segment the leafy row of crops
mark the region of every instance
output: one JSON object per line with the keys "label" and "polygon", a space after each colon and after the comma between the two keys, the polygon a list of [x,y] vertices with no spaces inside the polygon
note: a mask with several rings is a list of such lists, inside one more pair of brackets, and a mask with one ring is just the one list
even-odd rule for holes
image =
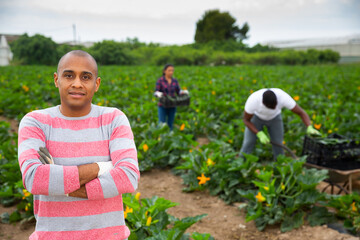
{"label": "leafy row of crops", "polygon": [[[325,208],[315,208],[314,205],[322,201],[327,203],[336,201],[331,205],[347,214],[337,215],[348,218],[348,229],[359,232],[360,220],[358,194],[348,195],[346,200],[318,193],[314,186],[326,177],[326,173],[310,170],[303,173],[302,168],[304,160],[296,161],[287,157],[271,163],[271,146],[258,146],[253,155],[244,160],[237,156],[243,138],[244,126],[242,119],[244,103],[251,92],[267,87],[278,87],[289,93],[310,116],[314,125],[324,136],[335,132],[350,138],[358,138],[360,127],[359,109],[360,85],[358,79],[360,68],[356,65],[326,65],[322,66],[271,66],[209,67],[175,67],[175,73],[181,87],[189,90],[191,95],[191,105],[187,108],[179,108],[175,121],[176,129],[172,132],[157,126],[157,113],[156,100],[153,96],[155,82],[162,70],[157,67],[119,67],[115,66],[101,67],[99,73],[102,78],[102,84],[94,99],[94,104],[117,107],[127,114],[133,129],[138,151],[140,167],[142,171],[155,167],[172,166],[177,174],[182,175],[188,191],[208,188],[212,194],[216,194],[228,202],[240,201],[245,198],[249,200],[247,206],[248,220],[255,220],[260,230],[269,224],[294,222],[291,226],[282,225],[282,230],[286,231],[302,224],[305,219],[312,223],[323,224],[316,216],[320,216],[327,221],[335,216],[328,213]],[[58,90],[54,87],[52,77],[55,67],[46,67],[25,66],[0,68],[0,84],[2,91],[0,98],[0,114],[18,120],[26,113],[32,110],[59,104]],[[283,116],[285,127],[285,144],[295,151],[300,156],[305,128],[299,117],[285,109]],[[18,177],[17,182],[12,179],[1,179],[2,183],[1,193],[12,191],[23,196]],[[210,143],[199,148],[196,138],[205,136],[210,139]],[[15,159],[9,154],[8,163],[17,164]],[[0,169],[5,169],[3,164]]]}

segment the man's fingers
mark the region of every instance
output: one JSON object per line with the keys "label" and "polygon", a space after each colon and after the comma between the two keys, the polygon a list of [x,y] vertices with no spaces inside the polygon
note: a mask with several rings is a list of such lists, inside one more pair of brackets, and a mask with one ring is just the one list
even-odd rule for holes
{"label": "man's fingers", "polygon": [[50,153],[49,152],[46,147],[40,147],[39,150],[44,153],[47,157],[51,157]]}
{"label": "man's fingers", "polygon": [[44,164],[50,164],[41,156],[40,155],[39,160]]}
{"label": "man's fingers", "polygon": [[45,160],[48,165],[50,163],[50,159],[47,155],[40,151],[38,151],[38,152],[40,156],[41,157]]}
{"label": "man's fingers", "polygon": [[51,155],[47,149],[46,147],[40,147],[39,150],[40,150],[39,153],[40,151],[43,155],[42,154],[43,158],[45,158],[49,163],[50,164],[54,164],[54,163],[53,159]]}

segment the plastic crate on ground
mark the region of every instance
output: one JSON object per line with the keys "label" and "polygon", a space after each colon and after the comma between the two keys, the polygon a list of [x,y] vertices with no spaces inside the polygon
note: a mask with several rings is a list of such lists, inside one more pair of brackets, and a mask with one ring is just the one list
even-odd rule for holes
{"label": "plastic crate on ground", "polygon": [[344,170],[356,169],[360,168],[360,141],[355,140],[347,139],[337,134],[333,134],[325,138],[314,138],[309,136],[305,136],[304,141],[302,155],[307,155],[307,162],[313,164],[326,167],[335,169]]}

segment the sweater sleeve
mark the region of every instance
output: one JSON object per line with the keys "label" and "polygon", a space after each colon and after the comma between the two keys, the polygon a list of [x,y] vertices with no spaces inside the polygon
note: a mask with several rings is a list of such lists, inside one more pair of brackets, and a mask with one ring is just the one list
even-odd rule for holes
{"label": "sweater sleeve", "polygon": [[114,169],[89,182],[85,185],[87,193],[89,199],[95,200],[114,197],[120,194],[134,192],[137,188],[140,175],[137,158],[137,152],[132,131],[127,117],[121,111],[121,114],[115,117],[111,125],[111,134],[109,143],[109,147],[111,160],[114,166]]}
{"label": "sweater sleeve", "polygon": [[181,89],[178,81],[176,79],[176,91],[177,95],[180,95],[180,91]]}
{"label": "sweater sleeve", "polygon": [[78,168],[75,166],[65,166],[49,164],[42,164],[39,159],[39,155],[38,153],[39,147],[46,147],[46,136],[43,128],[43,124],[38,119],[34,118],[32,113],[28,113],[20,122],[18,138],[18,160],[22,175],[23,184],[26,189],[33,194],[38,195],[63,195],[74,191],[80,188]]}
{"label": "sweater sleeve", "polygon": [[156,85],[155,91],[157,91],[162,92],[161,85],[161,78],[157,80]]}

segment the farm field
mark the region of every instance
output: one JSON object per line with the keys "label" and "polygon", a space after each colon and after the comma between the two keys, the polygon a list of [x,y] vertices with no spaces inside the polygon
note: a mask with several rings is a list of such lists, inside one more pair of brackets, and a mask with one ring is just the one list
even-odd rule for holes
{"label": "farm field", "polygon": [[[218,197],[228,203],[239,202],[252,191],[261,192],[273,180],[266,178],[274,167],[280,169],[287,165],[299,165],[289,158],[276,163],[272,163],[271,147],[258,145],[253,157],[247,162],[241,162],[237,155],[242,143],[244,128],[242,117],[245,101],[252,92],[262,88],[276,87],[288,92],[309,115],[314,125],[325,137],[335,132],[348,138],[359,139],[360,125],[360,105],[358,101],[360,97],[360,65],[281,66],[244,66],[233,67],[175,67],[175,76],[183,89],[189,90],[192,102],[188,108],[178,108],[174,131],[170,134],[167,128],[158,128],[156,100],[153,95],[156,79],[161,75],[161,67],[104,66],[99,68],[99,76],[103,79],[99,92],[95,95],[93,103],[104,106],[117,107],[125,113],[130,121],[138,150],[138,155],[140,167],[144,174],[154,168],[172,168],[174,173],[182,178],[185,190],[189,192],[190,198],[203,197],[202,191]],[[59,97],[52,78],[55,67],[33,66],[0,67],[0,86],[2,90],[0,97],[0,115],[18,122],[27,112],[59,104]],[[2,137],[0,171],[3,175],[1,179],[0,198],[2,204],[16,203],[21,200],[20,208],[23,212],[27,203],[31,208],[31,197],[27,196],[23,199],[22,185],[16,157],[16,133],[7,134],[5,130],[11,127],[2,120],[0,136]],[[256,223],[256,227],[264,228],[274,222],[276,230],[266,229],[265,234],[270,234],[268,239],[281,239],[279,233],[279,224],[289,218],[302,216],[298,223],[304,224],[305,215],[322,196],[310,201],[307,197],[317,191],[315,186],[327,176],[325,172],[307,172],[305,176],[314,176],[302,181],[308,184],[290,185],[303,194],[302,199],[306,204],[293,206],[293,214],[271,221]],[[303,140],[306,130],[299,117],[284,109],[283,114],[285,133],[285,143],[297,156],[301,156]],[[255,208],[271,212],[272,195],[264,195],[269,206],[257,202]],[[354,202],[358,217],[360,203],[355,201],[357,194],[349,200],[349,206]],[[202,174],[210,178],[203,184],[199,184],[197,178]],[[274,183],[274,189],[283,183],[280,175]],[[208,139],[209,143],[199,146],[198,138]],[[281,225],[282,230],[290,230],[297,227]],[[149,189],[143,197],[150,197],[151,185],[147,185]],[[294,166],[293,175],[301,176]],[[298,197],[287,191],[288,196],[295,199]],[[253,185],[257,177],[263,182]],[[254,221],[248,223],[255,230]],[[242,221],[246,220],[242,209]],[[241,233],[234,239],[241,239]],[[301,181],[301,177],[293,179]],[[188,216],[196,215],[189,212]]]}

